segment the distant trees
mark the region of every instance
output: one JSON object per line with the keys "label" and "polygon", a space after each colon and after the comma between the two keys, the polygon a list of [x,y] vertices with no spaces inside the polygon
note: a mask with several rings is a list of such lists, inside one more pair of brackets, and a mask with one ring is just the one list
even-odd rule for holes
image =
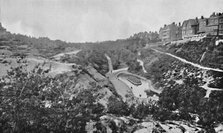
{"label": "distant trees", "polygon": [[108,64],[107,60],[105,56],[105,53],[108,54],[112,61],[112,64],[114,69],[118,69],[124,65],[125,66],[129,66],[130,70],[136,72],[140,71],[141,67],[137,61],[136,54],[131,52],[131,51],[123,47],[120,48],[115,50],[113,49],[99,50],[93,49],[95,50],[83,50],[77,54],[77,57],[69,57],[73,59],[66,58],[64,57],[67,62],[71,61],[78,64],[85,66],[91,65],[92,66],[100,73],[104,75],[108,72]]}
{"label": "distant trees", "polygon": [[140,32],[136,34],[135,34],[129,38],[132,39],[138,39],[142,40],[146,43],[155,42],[159,41],[159,34],[156,32],[150,32],[152,31],[148,32],[144,31],[146,32]]}

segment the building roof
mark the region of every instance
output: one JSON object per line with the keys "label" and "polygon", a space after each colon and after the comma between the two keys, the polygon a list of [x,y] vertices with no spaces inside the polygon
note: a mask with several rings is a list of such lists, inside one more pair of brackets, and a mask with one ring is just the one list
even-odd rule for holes
{"label": "building roof", "polygon": [[196,19],[188,19],[190,20],[185,20],[182,25],[184,27],[193,26],[194,25],[198,25],[198,20]]}
{"label": "building roof", "polygon": [[159,31],[168,30],[172,29],[173,27],[176,28],[174,27],[181,28],[181,26],[180,26],[175,23],[170,23],[172,24],[164,25],[164,27],[161,27]]}

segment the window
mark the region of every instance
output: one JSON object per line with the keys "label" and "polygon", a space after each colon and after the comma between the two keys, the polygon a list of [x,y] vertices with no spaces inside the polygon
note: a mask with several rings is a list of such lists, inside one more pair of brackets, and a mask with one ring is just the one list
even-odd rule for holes
{"label": "window", "polygon": [[219,31],[219,34],[222,35],[223,35],[223,31]]}

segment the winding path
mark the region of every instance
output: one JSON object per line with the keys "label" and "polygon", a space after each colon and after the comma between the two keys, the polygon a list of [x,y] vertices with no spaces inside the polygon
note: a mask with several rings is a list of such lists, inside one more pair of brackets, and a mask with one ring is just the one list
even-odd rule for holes
{"label": "winding path", "polygon": [[[128,86],[117,78],[117,77],[114,73],[111,59],[106,53],[105,56],[106,57],[108,61],[109,69],[108,74],[107,72],[106,77],[110,80],[114,87],[117,93],[122,97],[123,101],[126,101],[126,95],[130,94],[129,92],[130,90]],[[119,72],[122,70],[119,69],[115,71]]]}
{"label": "winding path", "polygon": [[63,56],[65,55],[69,55],[76,54],[81,51],[80,49],[78,50],[76,50],[68,52],[61,53],[53,56],[54,59],[59,59]]}
{"label": "winding path", "polygon": [[[209,98],[210,95],[212,91],[223,91],[223,89],[215,88],[210,87],[208,86],[211,81],[213,81],[213,78],[211,77],[205,77],[203,81],[207,83],[203,84],[205,85],[199,86],[205,89],[206,91],[206,93],[205,98]],[[206,72],[205,73],[206,75]]]}
{"label": "winding path", "polygon": [[144,66],[144,62],[142,60],[138,59],[137,60],[140,64],[142,67],[144,73],[148,73],[147,72]]}
{"label": "winding path", "polygon": [[[146,98],[147,96],[145,92],[143,91],[148,90],[149,90],[159,94],[161,93],[161,90],[157,90],[153,88],[151,81],[141,76],[128,72],[128,68],[124,68],[116,70],[113,70],[111,58],[106,54],[105,53],[105,57],[106,57],[108,61],[109,69],[108,73],[106,75],[111,82],[114,86],[114,87],[119,95],[121,95],[124,101],[126,100],[126,95],[131,94],[133,93],[137,98],[139,94],[139,97],[144,96],[143,98]],[[133,84],[128,81],[123,77],[122,77],[118,75],[125,74],[133,76],[140,78],[143,83],[142,85],[138,86],[133,85]]]}
{"label": "winding path", "polygon": [[[61,73],[68,72],[73,70],[73,66],[76,66],[76,63],[66,63],[53,60],[41,57],[28,57],[26,60],[30,63],[31,67],[30,69],[34,68],[35,65],[40,64],[44,64],[45,62],[45,66],[44,67],[48,69],[48,68],[52,68],[51,69],[49,73],[52,75],[60,74]],[[71,51],[66,53],[61,53],[54,56],[52,57],[56,59],[57,58],[59,59],[60,57],[65,55],[66,54],[76,54],[82,50],[73,50],[75,51]]]}
{"label": "winding path", "polygon": [[[193,63],[182,58],[169,53],[159,51],[159,50],[152,48],[151,49],[153,50],[160,53],[168,55],[177,59],[183,62],[191,65],[198,68],[206,70],[210,70],[219,72],[223,72],[223,70],[214,68],[206,67],[202,66],[198,64]],[[201,87],[205,89],[206,91],[205,99],[206,98],[210,98],[209,97],[212,91],[223,91],[223,89],[215,88],[208,87],[208,83],[209,84],[211,80],[209,79],[205,79],[206,83],[203,85],[199,87]]]}
{"label": "winding path", "polygon": [[113,68],[111,59],[106,53],[105,56],[107,58],[109,67],[109,72],[107,73],[112,73],[113,72]]}
{"label": "winding path", "polygon": [[182,58],[172,54],[164,52],[162,52],[156,49],[152,48],[151,49],[159,53],[168,55],[177,59],[183,62],[191,65],[198,68],[206,70],[210,70],[219,72],[223,72],[223,70],[215,68],[206,67],[192,62],[186,60]]}

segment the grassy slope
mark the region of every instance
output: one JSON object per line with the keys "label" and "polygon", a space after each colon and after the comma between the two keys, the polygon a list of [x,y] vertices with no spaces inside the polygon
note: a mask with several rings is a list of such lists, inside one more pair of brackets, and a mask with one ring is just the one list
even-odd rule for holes
{"label": "grassy slope", "polygon": [[[168,52],[170,52],[187,60],[190,61],[201,64],[202,65],[210,67],[219,68],[223,69],[223,65],[222,67],[223,61],[223,44],[219,44],[217,47],[214,43],[216,42],[211,38],[204,38],[206,39],[196,42],[198,41],[189,42],[179,45],[173,45],[169,46],[169,48]],[[203,60],[202,58],[203,55]]]}

